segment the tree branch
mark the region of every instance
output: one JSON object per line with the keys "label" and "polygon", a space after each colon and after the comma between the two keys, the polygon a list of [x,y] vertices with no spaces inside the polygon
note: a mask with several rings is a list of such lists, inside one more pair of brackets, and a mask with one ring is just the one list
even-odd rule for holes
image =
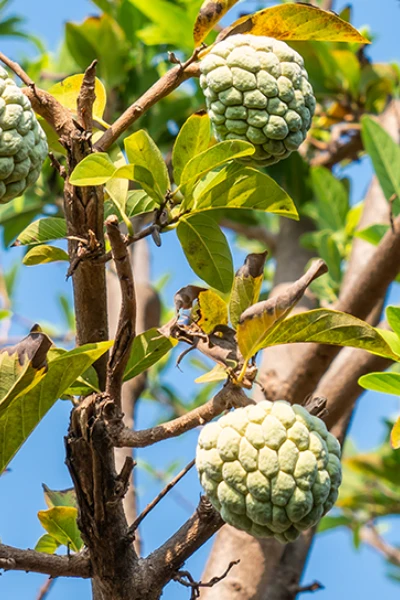
{"label": "tree branch", "polygon": [[130,127],[133,123],[156,103],[176,89],[181,83],[193,77],[199,77],[200,73],[198,64],[193,64],[197,57],[200,50],[196,50],[190,59],[183,64],[176,66],[170,70],[162,77],[133,104],[119,117],[94,145],[94,149],[99,152],[104,152],[114,143],[123,132]]}
{"label": "tree branch", "polygon": [[6,571],[10,570],[14,570],[47,574],[52,577],[57,577],[61,576],[70,577],[89,578],[91,575],[91,568],[89,558],[81,553],[64,556],[54,555],[38,552],[34,550],[23,550],[8,545],[0,544],[0,568]]}
{"label": "tree branch", "polygon": [[212,506],[206,497],[202,496],[196,511],[193,515],[172,537],[146,559],[150,573],[153,573],[154,581],[154,585],[161,591],[164,586],[174,575],[187,559],[207,541],[224,523],[218,512]]}
{"label": "tree branch", "polygon": [[352,160],[356,160],[363,147],[360,129],[354,129],[350,136],[348,132],[346,141],[341,140],[341,137],[332,136],[332,140],[328,144],[325,150],[316,154],[310,163],[313,166],[323,166],[330,169],[335,165],[346,159]]}
{"label": "tree branch", "polygon": [[229,383],[209,401],[205,404],[173,420],[151,428],[139,431],[132,431],[126,428],[121,428],[109,422],[109,431],[115,446],[120,447],[124,446],[137,448],[150,446],[158,442],[178,436],[198,426],[207,423],[227,409],[233,406],[244,406],[251,402],[244,393],[242,389]]}
{"label": "tree branch", "polygon": [[122,299],[119,321],[115,340],[107,369],[106,392],[119,408],[121,408],[121,392],[124,372],[129,356],[133,341],[135,337],[136,319],[136,301],[134,281],[128,252],[122,235],[119,229],[118,219],[115,215],[111,215],[106,221],[106,228],[111,246],[117,274],[120,284]]}
{"label": "tree branch", "polygon": [[97,60],[94,60],[88,68],[86,69],[77,101],[77,109],[79,122],[83,128],[87,133],[91,134],[93,122],[93,106],[96,98],[95,91],[95,81]]}
{"label": "tree branch", "polygon": [[379,534],[375,526],[372,524],[362,527],[360,533],[360,537],[362,541],[375,549],[387,559],[390,562],[400,567],[400,549],[392,546],[385,541]]}

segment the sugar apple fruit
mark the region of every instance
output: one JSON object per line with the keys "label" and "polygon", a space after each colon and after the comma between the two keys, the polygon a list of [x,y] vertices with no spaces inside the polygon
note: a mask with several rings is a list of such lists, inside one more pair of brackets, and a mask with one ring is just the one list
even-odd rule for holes
{"label": "sugar apple fruit", "polygon": [[47,155],[48,147],[45,134],[38,122],[28,99],[10,77],[4,68],[0,67],[0,203],[6,203],[21,194],[38,179],[43,162]]}
{"label": "sugar apple fruit", "polygon": [[214,507],[219,511],[224,521],[257,537],[274,537],[282,543],[293,542],[303,531],[316,524],[323,515],[330,510],[336,501],[341,480],[340,445],[336,438],[328,432],[323,420],[309,414],[304,407],[280,400],[273,403],[267,401],[234,410],[217,421],[207,424],[200,433],[196,455],[196,464],[201,484]]}
{"label": "sugar apple fruit", "polygon": [[284,42],[267,37],[245,34],[247,35],[234,35],[216,44],[200,63],[200,84],[204,92],[208,111],[217,140],[242,139],[254,144],[256,153],[247,160],[262,166],[271,165],[286,157],[301,145],[310,126],[316,103],[302,57]]}

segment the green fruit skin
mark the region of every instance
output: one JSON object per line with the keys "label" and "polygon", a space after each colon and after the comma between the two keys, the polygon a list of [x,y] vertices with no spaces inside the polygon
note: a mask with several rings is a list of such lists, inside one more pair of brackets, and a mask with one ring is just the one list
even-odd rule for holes
{"label": "green fruit skin", "polygon": [[42,166],[48,152],[48,147],[45,133],[39,124],[33,111],[29,100],[9,76],[5,69],[0,66],[0,204],[7,203],[24,193],[26,189],[35,183],[40,174]]}
{"label": "green fruit skin", "polygon": [[316,104],[314,95],[302,57],[285,43],[265,36],[243,35],[239,34],[231,36],[215,45],[200,63],[201,76],[200,83],[204,93],[209,114],[217,140],[241,139],[252,143],[256,149],[254,155],[241,160],[260,166],[268,166],[285,158],[302,144],[310,127]]}
{"label": "green fruit skin", "polygon": [[337,497],[341,481],[340,444],[328,430],[322,420],[309,414],[304,407],[290,404],[282,399],[273,403],[267,401],[234,410],[216,421],[205,426],[200,433],[196,455],[196,465],[202,487],[213,505],[226,522],[257,537],[274,537],[282,543],[293,542],[302,531],[317,524],[321,517],[330,510]]}

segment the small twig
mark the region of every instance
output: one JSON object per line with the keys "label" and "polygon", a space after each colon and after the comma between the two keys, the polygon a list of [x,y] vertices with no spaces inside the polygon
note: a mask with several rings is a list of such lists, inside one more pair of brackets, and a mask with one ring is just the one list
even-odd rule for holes
{"label": "small twig", "polygon": [[232,384],[227,384],[224,388],[217,393],[214,397],[205,404],[173,420],[151,428],[139,431],[133,431],[125,427],[113,431],[113,426],[111,422],[109,425],[109,432],[116,447],[146,447],[161,441],[175,437],[198,426],[207,423],[231,406],[243,406],[249,403],[250,401],[241,388]]}
{"label": "small twig", "polygon": [[361,540],[369,545],[374,548],[384,556],[387,560],[400,567],[400,549],[392,546],[385,541],[379,534],[375,526],[371,523],[361,529],[360,534]]}
{"label": "small twig", "polygon": [[104,152],[117,140],[119,136],[141,116],[156,103],[176,89],[182,82],[192,77],[199,77],[200,73],[199,66],[195,63],[202,48],[198,48],[185,63],[179,64],[170,70],[162,77],[119,117],[94,145],[94,149],[99,152]]}
{"label": "small twig", "polygon": [[35,84],[33,81],[18,63],[10,59],[0,51],[0,60],[14,72],[21,80],[24,83],[33,90],[35,89]]}
{"label": "small twig", "polygon": [[50,162],[53,167],[59,174],[63,179],[66,179],[67,175],[67,173],[66,169],[58,160],[51,151],[48,154],[50,161]]}
{"label": "small twig", "polygon": [[49,577],[41,587],[38,592],[38,594],[36,600],[45,600],[49,594],[56,581],[56,578]]}
{"label": "small twig", "polygon": [[186,587],[191,588],[191,596],[190,600],[195,600],[200,597],[200,587],[206,588],[204,587],[210,588],[217,584],[225,578],[226,578],[232,568],[236,565],[240,563],[240,559],[230,562],[227,568],[222,575],[214,577],[207,582],[195,581],[189,571],[178,571],[172,579],[177,582]]}
{"label": "small twig", "polygon": [[315,581],[314,582],[308,585],[304,586],[298,586],[296,592],[297,594],[301,593],[310,592],[315,592],[326,588],[320,583],[321,582]]}
{"label": "small twig", "polygon": [[111,215],[105,223],[111,246],[116,269],[120,284],[122,298],[120,314],[115,340],[107,368],[106,392],[119,408],[121,404],[121,391],[124,371],[129,358],[130,350],[135,337],[136,327],[136,300],[134,282],[130,261],[126,246],[122,235],[119,229],[118,219],[115,215]]}
{"label": "small twig", "polygon": [[[363,148],[362,140],[359,127],[358,129],[353,123],[350,128],[353,132],[352,136],[346,127],[346,134],[349,138],[345,141],[341,141],[340,136],[332,136],[332,140],[328,143],[326,148],[311,159],[311,166],[324,166],[328,168],[332,168],[336,164],[345,159],[354,159]],[[344,131],[343,127],[340,124],[340,132]]]}
{"label": "small twig", "polygon": [[93,106],[96,98],[95,91],[95,81],[97,60],[94,60],[91,64],[85,71],[85,72],[77,101],[77,111],[80,124],[89,135],[92,131],[93,121]]}
{"label": "small twig", "polygon": [[389,199],[388,201],[389,203],[389,215],[390,225],[393,233],[395,233],[394,219],[393,210],[394,201],[396,200],[397,196],[396,192],[395,194],[394,192]]}
{"label": "small twig", "polygon": [[177,474],[153,500],[154,501],[150,502],[129,528],[128,534],[134,536],[136,530],[140,524],[144,519],[158,504],[168,493],[188,472],[195,464],[194,458],[184,469]]}

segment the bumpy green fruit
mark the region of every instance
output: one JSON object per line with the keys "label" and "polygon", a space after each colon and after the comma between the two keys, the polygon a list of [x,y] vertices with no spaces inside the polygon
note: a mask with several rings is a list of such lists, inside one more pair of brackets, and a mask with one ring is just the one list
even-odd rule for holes
{"label": "bumpy green fruit", "polygon": [[215,135],[218,140],[240,139],[254,143],[255,153],[249,160],[261,166],[271,165],[286,157],[301,145],[310,126],[316,103],[302,57],[285,43],[268,37],[249,35],[234,35],[221,42],[217,43],[200,63],[201,74],[200,83],[205,95],[208,112],[212,123]]}
{"label": "bumpy green fruit", "polygon": [[6,203],[21,194],[38,179],[43,162],[47,155],[48,149],[46,137],[36,118],[28,99],[21,90],[8,75],[8,73],[0,66],[0,203]]}
{"label": "bumpy green fruit", "polygon": [[340,445],[336,438],[328,432],[323,420],[309,414],[304,407],[281,400],[273,403],[268,401],[237,409],[204,427],[199,436],[196,458],[196,464],[202,486],[214,507],[219,511],[224,521],[257,537],[273,537],[284,543],[294,541],[302,531],[316,524],[323,515],[330,510],[336,501],[341,480]]}

